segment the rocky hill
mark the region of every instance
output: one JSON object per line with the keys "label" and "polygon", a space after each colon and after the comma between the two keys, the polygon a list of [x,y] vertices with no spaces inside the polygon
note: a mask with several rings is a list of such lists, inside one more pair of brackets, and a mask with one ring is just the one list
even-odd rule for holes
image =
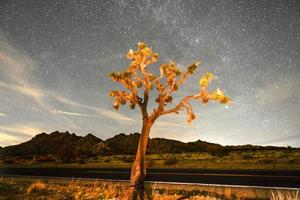
{"label": "rocky hill", "polygon": [[[134,155],[136,151],[140,134],[138,133],[132,133],[128,135],[122,133],[115,136],[104,141],[91,134],[84,136],[78,136],[73,133],[56,131],[49,134],[43,133],[37,135],[28,141],[17,145],[0,148],[0,158],[3,159],[14,157],[25,159],[30,159],[35,156],[45,156],[52,155],[59,158],[64,159],[86,158],[98,155],[104,155],[123,154]],[[149,139],[149,144],[147,150],[148,153],[156,154],[163,153],[173,153],[196,152],[209,152],[213,154],[224,153],[231,151],[259,150],[264,149],[272,150],[283,149],[288,149],[284,147],[274,147],[270,146],[266,147],[249,145],[231,146],[224,146],[199,140],[198,141],[185,143],[180,141],[162,138]]]}
{"label": "rocky hill", "polygon": [[84,137],[75,135],[74,133],[70,134],[69,132],[60,132],[56,131],[49,134],[43,133],[37,135],[30,140],[26,142],[16,145],[5,147],[0,150],[0,157],[6,157],[17,156],[25,158],[30,158],[36,155],[48,155],[50,154],[55,155],[64,149],[86,151],[90,151],[91,147],[103,141],[91,134],[89,134]]}

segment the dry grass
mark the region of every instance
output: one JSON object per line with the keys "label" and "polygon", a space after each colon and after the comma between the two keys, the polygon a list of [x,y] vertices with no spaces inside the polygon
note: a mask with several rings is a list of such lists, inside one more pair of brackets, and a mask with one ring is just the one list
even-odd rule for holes
{"label": "dry grass", "polygon": [[[74,180],[66,182],[61,182],[48,180],[48,181],[37,180],[34,182],[14,181],[14,179],[0,178],[0,200],[5,199],[22,199],[26,200],[39,199],[45,199],[58,200],[62,199],[83,200],[117,200],[118,197],[127,186],[127,183],[124,182],[120,183],[104,181],[93,181],[86,182],[84,181]],[[156,200],[175,200],[179,199],[208,200],[217,200],[217,198],[213,197],[196,194],[194,194],[188,197],[187,194],[177,193],[172,190],[167,189],[163,191],[157,188],[156,189],[156,184],[147,184],[146,191],[147,199]],[[3,192],[6,190],[8,192]]]}
{"label": "dry grass", "polygon": [[299,200],[300,198],[300,194],[299,190],[291,190],[287,192],[288,191],[277,190],[273,190],[275,191],[271,191],[270,198],[272,200]]}
{"label": "dry grass", "polygon": [[47,199],[51,199],[55,200],[62,199],[70,199],[79,200],[86,199],[84,200],[101,199],[115,199],[119,196],[122,191],[122,187],[118,184],[112,184],[97,182],[93,182],[89,184],[83,184],[78,181],[71,181],[67,184],[63,184],[49,183],[47,185],[47,190],[42,194],[39,192],[32,193],[28,195],[29,199],[38,195],[43,195],[47,197]]}
{"label": "dry grass", "polygon": [[[58,200],[62,199],[79,200],[117,200],[118,197],[127,186],[127,182],[92,181],[86,181],[58,179],[41,180],[27,179],[0,178],[0,200],[7,199],[21,199],[28,200],[45,199]],[[261,200],[271,199],[272,200],[293,200],[300,199],[300,194],[299,190],[272,190],[252,188],[214,187],[213,186],[185,185],[167,184],[157,183],[150,184],[146,184],[146,191],[147,199],[156,200],[175,200],[179,199],[192,200],[220,200],[233,199],[240,200],[244,199]]]}

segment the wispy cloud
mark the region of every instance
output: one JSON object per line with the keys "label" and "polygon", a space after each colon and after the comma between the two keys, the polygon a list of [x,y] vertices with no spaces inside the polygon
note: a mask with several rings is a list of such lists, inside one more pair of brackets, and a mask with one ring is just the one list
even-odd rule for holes
{"label": "wispy cloud", "polygon": [[[279,145],[286,142],[286,141],[290,142],[288,141],[300,141],[300,135],[288,135],[281,137],[277,137],[277,138],[275,137],[271,139],[262,141],[263,142],[259,142],[256,144],[271,145]],[[298,146],[300,145],[296,146],[296,147],[300,147]]]}
{"label": "wispy cloud", "polygon": [[5,114],[0,112],[0,117],[5,117],[7,115]]}
{"label": "wispy cloud", "polygon": [[13,134],[17,135],[21,134],[27,136],[34,136],[39,133],[44,132],[40,128],[32,126],[33,125],[23,124],[15,124],[17,125],[8,126],[4,126],[0,125],[0,131],[7,134],[11,135]]}
{"label": "wispy cloud", "polygon": [[20,93],[26,95],[30,97],[37,98],[39,98],[43,96],[43,92],[42,94],[41,90],[30,87],[23,86],[11,84],[6,83],[2,81],[0,81],[0,88],[6,89]]}
{"label": "wispy cloud", "polygon": [[92,117],[97,118],[100,116],[95,115],[85,114],[83,113],[69,112],[59,110],[55,110],[54,112],[59,114],[66,115],[74,116],[83,117]]}
{"label": "wispy cloud", "polygon": [[276,84],[270,84],[265,86],[258,89],[255,96],[258,101],[263,105],[270,104],[272,105],[283,102],[290,98],[295,94],[297,90],[300,90],[297,88],[295,88],[295,82],[299,80],[297,78],[294,80],[290,81],[286,80],[286,81],[279,80],[278,79]]}
{"label": "wispy cloud", "polygon": [[83,113],[69,112],[61,111],[57,110],[52,106],[46,103],[45,102],[45,98],[51,98],[62,103],[70,106],[82,108],[94,111],[101,114],[102,115],[109,118],[118,120],[135,121],[135,120],[131,118],[121,114],[115,111],[108,110],[82,104],[79,103],[66,98],[56,94],[53,92],[48,91],[44,90],[42,93],[42,90],[36,88],[24,87],[17,85],[12,84],[8,84],[2,81],[0,81],[0,88],[2,88],[17,92],[28,96],[33,98],[40,107],[45,110],[51,113],[58,114],[77,116],[86,117],[100,117],[96,115],[87,114]]}
{"label": "wispy cloud", "polygon": [[[83,108],[94,111],[108,118],[109,118],[121,121],[125,120],[126,121],[135,121],[134,119],[126,116],[118,112],[111,110],[95,107],[82,104],[60,96],[53,93],[50,93],[51,96],[62,103],[72,106],[76,107]],[[98,115],[82,114],[84,113],[63,112],[63,114],[70,115],[82,116],[93,117],[99,117]],[[62,114],[62,112],[59,113]],[[54,112],[56,112],[55,110]]]}
{"label": "wispy cloud", "polygon": [[0,88],[8,90],[25,95],[29,97],[34,99],[34,100],[39,106],[45,110],[50,110],[51,108],[44,101],[45,94],[43,89],[41,89],[30,81],[29,80],[32,75],[33,71],[38,67],[37,63],[33,61],[30,57],[25,54],[20,50],[13,44],[6,39],[0,31],[0,71],[4,76],[0,77],[2,79],[0,82]]}
{"label": "wispy cloud", "polygon": [[[38,67],[38,64],[35,62],[28,56],[24,54],[8,42],[8,40],[0,34],[0,71],[5,74],[5,80],[0,80],[0,88],[16,92],[27,96],[33,99],[41,109],[53,114],[57,114],[73,116],[90,117],[98,117],[98,113],[108,118],[117,120],[134,121],[134,119],[121,114],[114,111],[104,109],[92,106],[82,104],[69,99],[57,94],[53,91],[50,91],[44,88],[41,88],[29,81],[28,77],[30,77],[32,72]],[[56,107],[50,104],[49,103],[49,99],[74,107],[74,109],[78,108],[82,108],[90,110],[97,113],[95,115],[91,114],[72,112],[61,111],[57,111]]]}
{"label": "wispy cloud", "polygon": [[64,104],[72,106],[77,107],[83,108],[95,111],[99,111],[100,109],[97,107],[90,106],[79,103],[69,99],[61,96],[53,92],[49,92],[49,90],[47,93],[49,97],[50,97]]}
{"label": "wispy cloud", "polygon": [[2,132],[0,132],[0,136],[1,140],[0,142],[0,146],[4,146],[17,144],[21,142],[22,141],[19,137],[13,136],[9,134]]}
{"label": "wispy cloud", "polygon": [[162,121],[157,121],[156,124],[156,126],[163,127],[167,127],[171,128],[175,127],[180,128],[184,128],[188,126],[186,125],[181,122],[177,123],[179,122],[175,123],[177,122]]}
{"label": "wispy cloud", "polygon": [[109,118],[124,121],[122,120],[129,121],[133,121],[131,122],[135,121],[135,120],[129,117],[123,115],[115,111],[103,109],[102,110],[101,108],[100,113],[103,115]]}

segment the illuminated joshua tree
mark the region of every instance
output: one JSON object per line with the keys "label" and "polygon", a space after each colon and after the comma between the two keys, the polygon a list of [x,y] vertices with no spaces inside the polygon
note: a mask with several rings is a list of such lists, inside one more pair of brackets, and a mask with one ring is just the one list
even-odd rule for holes
{"label": "illuminated joshua tree", "polygon": [[[208,72],[199,80],[200,88],[196,94],[185,96],[178,104],[171,108],[168,105],[172,103],[173,99],[172,94],[179,90],[182,84],[193,74],[200,62],[195,63],[190,65],[185,72],[181,71],[173,61],[168,64],[162,64],[160,67],[160,76],[156,76],[148,71],[148,66],[158,61],[158,54],[153,52],[145,43],[139,42],[137,51],[130,50],[126,57],[132,61],[126,71],[116,73],[114,72],[110,74],[110,77],[113,81],[118,82],[123,85],[126,91],[117,90],[115,91],[111,91],[110,94],[114,99],[113,107],[116,109],[121,105],[128,103],[133,110],[137,106],[140,108],[143,122],[136,155],[135,160],[132,167],[130,181],[131,186],[127,188],[121,196],[121,199],[144,199],[144,181],[146,173],[146,151],[150,130],[154,123],[160,116],[172,113],[178,114],[181,112],[186,111],[187,116],[186,121],[190,124],[195,118],[191,105],[188,101],[195,100],[205,104],[212,100],[225,104],[231,103],[230,98],[224,95],[224,92],[220,89],[210,92],[207,88],[210,82],[216,78],[212,73]],[[157,102],[157,106],[150,114],[148,111],[149,92],[155,87],[157,91],[157,98],[154,100]]]}

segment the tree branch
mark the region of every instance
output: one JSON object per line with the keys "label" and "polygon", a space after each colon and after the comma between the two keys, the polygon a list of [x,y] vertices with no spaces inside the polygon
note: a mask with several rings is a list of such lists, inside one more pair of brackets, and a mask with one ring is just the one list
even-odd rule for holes
{"label": "tree branch", "polygon": [[197,98],[199,96],[197,95],[189,95],[191,96],[187,96],[182,99],[174,108],[163,111],[159,112],[161,111],[158,111],[158,117],[166,114],[177,112],[181,110],[183,108],[181,107],[185,107],[185,104],[191,99]]}

